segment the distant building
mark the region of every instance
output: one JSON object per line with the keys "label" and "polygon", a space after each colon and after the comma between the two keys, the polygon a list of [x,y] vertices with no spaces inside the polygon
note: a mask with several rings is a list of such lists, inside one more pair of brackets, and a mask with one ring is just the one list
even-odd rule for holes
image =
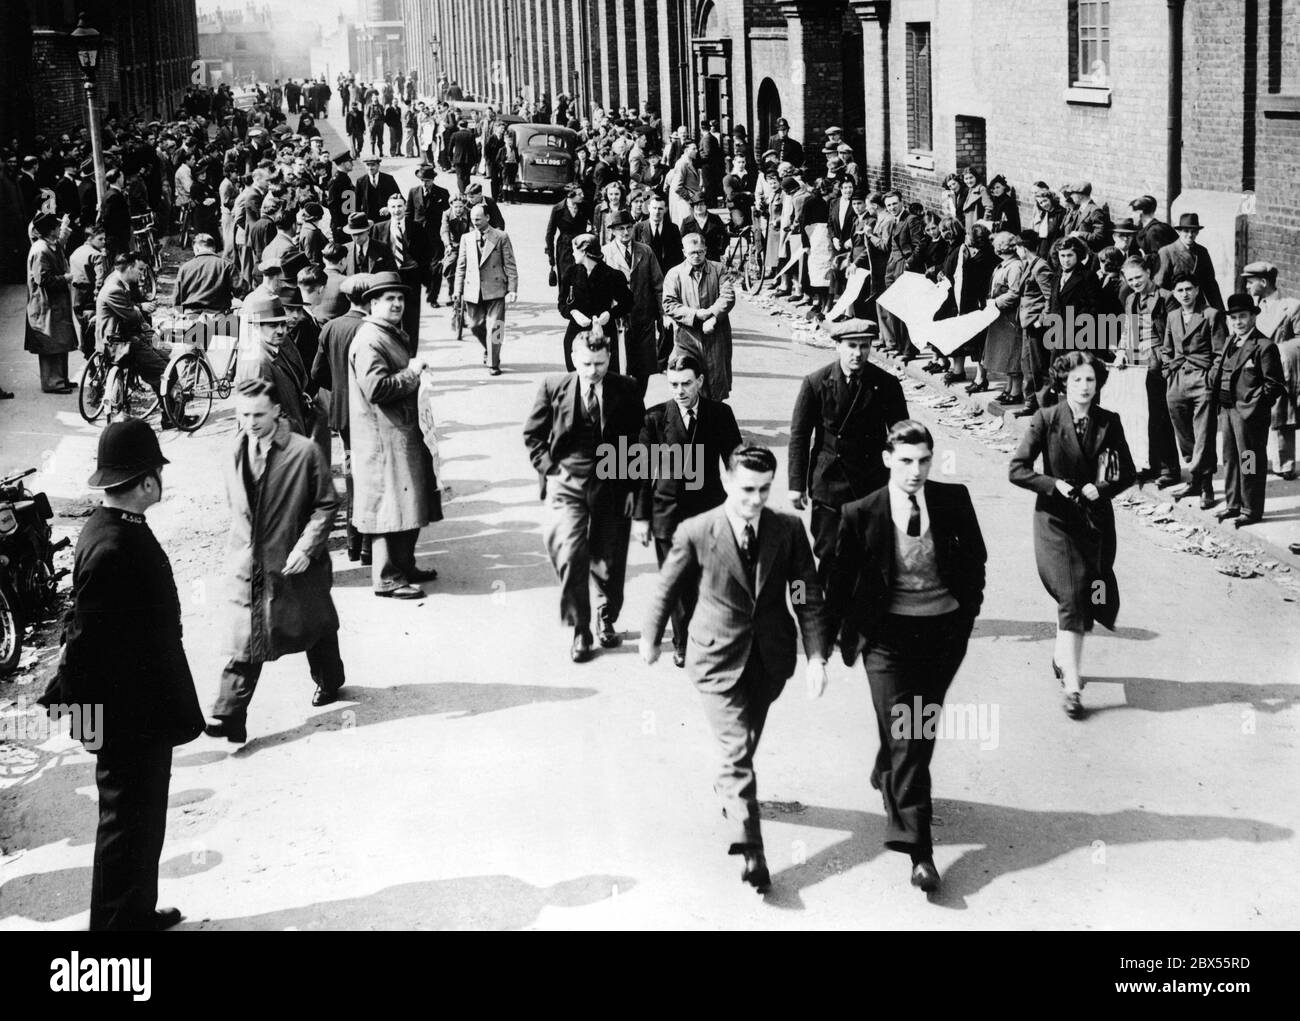
{"label": "distant building", "polygon": [[320,43],[320,28],[316,22],[287,18],[273,12],[269,6],[249,3],[242,7],[234,7],[200,15],[198,22],[199,55],[206,61],[222,61],[224,81],[236,84],[309,77],[312,71],[312,49]]}
{"label": "distant building", "polygon": [[[357,0],[352,53],[352,69],[364,80],[379,80],[405,72],[411,66],[407,62],[406,49],[407,27],[404,20],[401,0]],[[468,16],[473,4],[468,4],[464,9],[464,16]]]}
{"label": "distant building", "polygon": [[153,118],[168,118],[177,110],[191,79],[198,52],[195,0],[22,0],[4,0],[3,28],[0,33],[0,134],[5,143],[15,137],[26,144],[36,135],[73,134],[86,123],[83,78],[68,34],[76,27],[78,12],[85,12],[88,24],[104,36],[96,75],[98,103],[105,116],[128,116],[137,113]]}

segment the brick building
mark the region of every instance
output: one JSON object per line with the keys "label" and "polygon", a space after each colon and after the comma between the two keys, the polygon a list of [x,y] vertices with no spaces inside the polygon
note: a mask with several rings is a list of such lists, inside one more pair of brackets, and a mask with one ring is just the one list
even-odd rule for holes
{"label": "brick building", "polygon": [[935,204],[944,174],[971,163],[1009,178],[1028,214],[1032,184],[1086,178],[1115,217],[1126,215],[1128,199],[1150,192],[1166,215],[1197,211],[1224,287],[1236,290],[1236,270],[1249,259],[1266,258],[1281,266],[1286,287],[1300,288],[1300,0],[657,0],[404,0],[409,62],[430,83],[444,70],[469,93],[501,103],[520,91],[528,98],[577,96],[580,107],[650,106],[669,123],[697,127],[702,115],[720,119],[725,134],[739,123],[761,144],[782,115],[805,144],[820,142],[825,125],[839,122],[864,153],[869,187],[896,186],[910,199]]}
{"label": "brick building", "polygon": [[265,4],[246,3],[243,7],[224,8],[199,16],[198,27],[200,55],[205,61],[221,63],[223,81],[239,83],[266,82],[310,76],[312,66],[312,49],[319,44],[321,33],[318,23],[290,16]]}
{"label": "brick building", "polygon": [[98,101],[105,116],[129,115],[137,111],[152,117],[169,117],[177,108],[191,79],[193,63],[198,55],[195,0],[4,0],[4,27],[0,35],[0,110],[0,138],[29,140],[36,134],[73,133],[85,124],[83,80],[68,33],[76,27],[79,12],[85,12],[88,23],[104,35],[96,76]]}

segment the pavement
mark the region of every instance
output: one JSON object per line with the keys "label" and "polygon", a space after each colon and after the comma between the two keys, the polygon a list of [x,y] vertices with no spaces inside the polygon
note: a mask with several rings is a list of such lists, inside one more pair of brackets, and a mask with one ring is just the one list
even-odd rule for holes
{"label": "pavement", "polygon": [[[1135,506],[1119,517],[1117,576],[1123,599],[1118,630],[1093,634],[1085,646],[1086,720],[1064,716],[1050,667],[1056,609],[1035,575],[1031,533],[1032,496],[1006,482],[1014,431],[917,379],[904,383],[912,411],[935,431],[937,476],[970,486],[990,552],[987,600],[948,700],[954,714],[934,757],[936,860],[945,885],[929,899],[908,885],[908,859],[881,848],[885,818],[868,781],[877,732],[865,675],[833,660],[826,695],[809,699],[797,673],[771,715],[756,762],[774,890],[761,898],[741,885],[711,790],[716,754],[696,694],[668,656],[647,668],[634,647],[656,578],[653,548],[632,547],[621,647],[574,666],[541,533],[545,516],[520,430],[541,377],[561,369],[562,326],[542,255],[547,206],[538,202],[503,207],[522,273],[519,302],[509,310],[503,376],[489,377],[476,343],[455,341],[446,308],[423,312],[422,353],[436,366],[443,470],[452,491],[444,521],[423,530],[418,554],[441,573],[423,601],[395,605],[370,595],[368,571],[348,562],[335,536],[335,589],[348,682],[342,702],[315,710],[304,656],[269,664],[252,707],[246,746],[203,738],[176,750],[160,898],[185,910],[183,929],[316,928],[734,929],[1293,928],[1300,912],[1295,872],[1300,806],[1293,794],[1300,757],[1300,630],[1288,571],[1265,567],[1249,578],[1221,572],[1248,553],[1198,548]],[[57,651],[48,645],[31,653],[0,699],[0,929],[84,929],[95,826],[93,759],[63,734],[44,735],[29,708]],[[183,602],[186,644],[203,705],[213,700],[222,663],[219,580],[227,510],[213,466],[234,437],[228,403],[194,436],[165,436],[167,495],[149,519],[172,558]],[[98,431],[79,422],[71,398],[38,397],[14,315],[4,315],[0,379],[20,396],[0,407],[0,470],[35,463],[62,513],[58,528],[76,532]],[[782,478],[797,381],[834,355],[792,340],[788,321],[744,297],[734,313],[735,409],[742,433],[777,450]],[[408,186],[414,160],[385,163]],[[654,378],[647,403],[668,399],[663,377]],[[331,120],[318,124],[338,149]],[[789,510],[780,485],[771,505]]]}

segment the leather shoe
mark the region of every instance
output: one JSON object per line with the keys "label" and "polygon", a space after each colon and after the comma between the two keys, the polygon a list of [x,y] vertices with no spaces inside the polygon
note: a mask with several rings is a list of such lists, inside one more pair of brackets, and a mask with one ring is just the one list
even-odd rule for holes
{"label": "leather shoe", "polygon": [[1258,523],[1262,520],[1262,515],[1247,516],[1243,515],[1233,519],[1233,524],[1235,528],[1240,528]]}
{"label": "leather shoe", "polygon": [[1226,507],[1215,513],[1216,521],[1223,522],[1230,518],[1237,518],[1241,513],[1240,508]]}
{"label": "leather shoe", "polygon": [[1039,410],[1038,404],[1027,404],[1026,406],[1013,413],[1014,417],[1020,418],[1031,417]]}
{"label": "leather shoe", "polygon": [[243,744],[247,739],[246,723],[228,718],[218,718],[206,723],[203,731],[207,736],[217,738],[223,737],[233,743]]}
{"label": "leather shoe", "polygon": [[1201,488],[1197,483],[1187,483],[1174,492],[1170,494],[1174,502],[1178,502],[1187,497],[1196,495],[1200,492]]}
{"label": "leather shoe", "polygon": [[911,876],[911,884],[928,894],[937,890],[940,884],[940,876],[937,869],[932,861],[922,861],[913,865]]}
{"label": "leather shoe", "polygon": [[432,582],[438,578],[438,573],[436,569],[432,568],[423,569],[415,568],[409,575],[410,581],[414,583]]}
{"label": "leather shoe", "polygon": [[360,535],[356,535],[348,538],[347,555],[349,561],[354,562],[360,560],[362,545],[362,539]]}
{"label": "leather shoe", "polygon": [[741,877],[743,882],[753,887],[756,892],[765,893],[770,889],[771,883],[770,875],[763,851],[759,850],[755,852],[745,852],[744,857],[744,866]]}
{"label": "leather shoe", "polygon": [[311,699],[311,704],[315,707],[325,706],[333,703],[339,700],[339,689],[328,689],[322,686],[318,685]]}
{"label": "leather shoe", "polygon": [[374,594],[379,597],[409,600],[419,599],[425,597],[425,591],[414,585],[408,584],[391,590],[375,590]]}
{"label": "leather shoe", "polygon": [[1159,489],[1163,490],[1181,484],[1181,477],[1174,475],[1162,475],[1157,479],[1156,484]]}
{"label": "leather shoe", "polygon": [[1202,493],[1200,498],[1199,505],[1202,510],[1209,510],[1217,504],[1217,498],[1211,493]]}
{"label": "leather shoe", "polygon": [[602,648],[615,648],[622,644],[622,635],[615,630],[612,622],[602,619],[600,623],[598,637],[599,643]]}
{"label": "leather shoe", "polygon": [[574,663],[582,663],[588,661],[592,654],[592,637],[590,631],[585,629],[575,629],[570,655],[571,659]]}
{"label": "leather shoe", "polygon": [[182,913],[177,907],[159,908],[145,918],[141,928],[147,931],[163,931],[175,926],[183,919]]}
{"label": "leather shoe", "polygon": [[359,556],[359,561],[362,566],[369,566],[372,564],[373,556],[371,548],[367,547],[363,541]]}
{"label": "leather shoe", "polygon": [[684,650],[677,650],[675,649],[673,653],[673,662],[675,667],[680,668],[684,668],[686,660],[686,655]]}

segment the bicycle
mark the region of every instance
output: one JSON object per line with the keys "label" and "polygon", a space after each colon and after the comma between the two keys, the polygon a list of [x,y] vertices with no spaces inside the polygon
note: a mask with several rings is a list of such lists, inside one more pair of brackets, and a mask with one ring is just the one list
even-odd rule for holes
{"label": "bicycle", "polygon": [[764,245],[755,239],[753,224],[746,224],[733,233],[724,257],[724,268],[740,280],[743,288],[747,293],[753,294],[759,290],[763,282],[764,260]]}
{"label": "bicycle", "polygon": [[153,212],[132,217],[134,250],[142,255],[140,266],[140,291],[150,298],[156,292],[157,286],[157,272],[162,268],[162,249],[157,239],[154,227],[155,221]]}
{"label": "bicycle", "polygon": [[109,341],[103,351],[96,351],[88,358],[82,373],[78,398],[78,409],[85,422],[93,424],[107,413],[107,422],[115,422],[131,418],[148,419],[161,406],[158,394],[141,379],[133,366],[122,364],[130,352],[130,343]]}
{"label": "bicycle", "polygon": [[[230,347],[231,355],[225,370],[218,376],[207,356],[207,344],[184,345],[178,354],[173,356],[162,378],[163,408],[180,431],[193,433],[202,427],[210,416],[214,397],[225,401],[233,391],[238,362],[237,340],[234,336],[218,335],[213,338]],[[203,313],[198,316],[181,314],[168,325],[174,330],[187,331],[196,324],[201,324],[201,334],[206,335]]]}

